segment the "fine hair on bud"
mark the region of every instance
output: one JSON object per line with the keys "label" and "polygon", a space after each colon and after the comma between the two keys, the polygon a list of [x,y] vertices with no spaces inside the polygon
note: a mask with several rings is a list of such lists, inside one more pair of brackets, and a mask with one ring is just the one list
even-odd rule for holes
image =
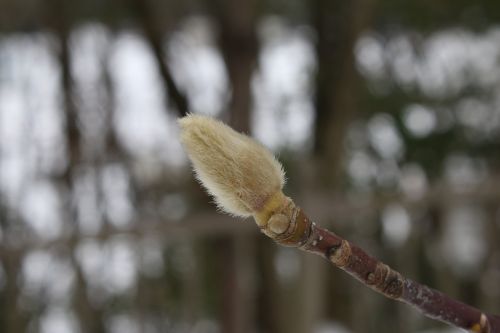
{"label": "fine hair on bud", "polygon": [[195,115],[189,115],[179,120],[181,128],[181,140],[192,162],[197,178],[201,183],[214,198],[218,206],[223,210],[234,215],[245,217],[255,214],[262,210],[268,199],[276,193],[280,193],[285,181],[285,176],[282,166],[268,150],[259,143],[247,136],[239,133],[221,122],[207,116]]}

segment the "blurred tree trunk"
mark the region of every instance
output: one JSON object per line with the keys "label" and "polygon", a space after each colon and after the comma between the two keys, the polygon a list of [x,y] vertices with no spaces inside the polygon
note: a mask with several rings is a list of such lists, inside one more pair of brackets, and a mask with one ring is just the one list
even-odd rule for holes
{"label": "blurred tree trunk", "polygon": [[221,332],[254,332],[255,310],[255,283],[254,279],[255,255],[256,249],[253,236],[245,235],[235,235],[231,237],[225,237],[217,240],[217,253],[219,261],[219,265],[218,274],[221,278],[219,287],[222,294],[221,312]]}
{"label": "blurred tree trunk", "polygon": [[[77,216],[73,200],[74,196],[74,185],[76,174],[76,170],[82,162],[81,140],[80,129],[78,118],[78,108],[74,101],[74,82],[71,70],[71,50],[69,42],[71,28],[70,24],[71,20],[69,7],[67,2],[63,0],[51,0],[49,8],[48,25],[54,28],[59,41],[59,49],[58,58],[61,71],[61,86],[63,93],[63,109],[66,119],[66,130],[67,164],[66,168],[61,176],[60,181],[63,188],[63,196],[66,200],[63,207],[63,219],[74,223],[73,232],[76,238],[79,231],[77,225]],[[82,269],[77,260],[75,250],[69,256],[76,274],[76,280],[73,298],[79,319],[79,323],[83,332],[105,332],[103,320],[98,310],[94,308],[90,301],[87,285]]]}
{"label": "blurred tree trunk", "polygon": [[0,233],[1,237],[0,260],[0,327],[4,328],[5,333],[11,333],[24,332],[27,326],[27,322],[24,312],[19,307],[20,286],[22,261],[26,251],[25,249],[14,249],[10,250],[10,247],[16,243],[14,240],[20,236],[16,231],[22,231],[21,226],[22,222],[15,212],[14,213],[5,201],[4,195],[0,194]]}
{"label": "blurred tree trunk", "polygon": [[20,278],[22,258],[25,251],[5,251],[2,255],[2,265],[4,272],[5,284],[0,293],[0,307],[1,311],[0,318],[0,326],[5,328],[5,333],[11,333],[24,332],[28,323],[19,307],[20,286],[19,282]]}
{"label": "blurred tree trunk", "polygon": [[486,267],[484,270],[485,274],[479,282],[477,286],[480,290],[482,297],[480,307],[486,311],[492,313],[500,314],[500,288],[498,285],[498,281],[500,281],[500,206],[495,202],[484,206],[487,213],[487,220],[486,231],[488,248],[487,251],[488,255],[486,259]]}
{"label": "blurred tree trunk", "polygon": [[444,238],[446,229],[445,224],[450,222],[445,219],[447,211],[451,207],[436,204],[430,208],[429,216],[431,220],[431,228],[427,231],[428,233],[424,239],[427,239],[425,252],[428,257],[427,259],[431,264],[433,269],[432,274],[433,281],[428,284],[454,298],[459,298],[460,291],[458,278],[450,271],[450,266],[445,264],[437,265],[436,263],[436,259],[432,257],[437,253],[442,252],[440,248]]}
{"label": "blurred tree trunk", "polygon": [[299,288],[299,300],[298,305],[301,309],[297,324],[298,328],[297,332],[305,333],[309,332],[313,332],[318,329],[325,319],[325,313],[327,286],[327,272],[333,268],[320,258],[312,257],[309,253],[301,254],[301,276]]}
{"label": "blurred tree trunk", "polygon": [[358,75],[355,68],[354,46],[357,39],[367,26],[370,19],[374,0],[367,0],[343,1],[315,0],[313,4],[313,24],[318,35],[316,45],[317,65],[315,105],[316,116],[315,127],[314,150],[316,156],[322,161],[321,179],[326,181],[335,188],[339,184],[342,162],[344,137],[350,122],[356,112],[357,84]]}
{"label": "blurred tree trunk", "polygon": [[[366,28],[372,13],[372,5],[375,0],[336,1],[324,0],[316,0],[312,3],[313,25],[317,33],[316,53],[317,61],[315,108],[316,115],[315,124],[314,152],[319,165],[315,183],[317,187],[328,186],[336,193],[340,190],[343,159],[344,138],[351,120],[356,112],[357,84],[358,77],[355,66],[354,46],[362,31]],[[327,280],[327,267],[323,263],[305,258],[305,266],[303,270],[304,288],[304,332],[313,330],[325,318],[327,283],[330,283],[330,293],[339,294],[341,290],[335,291],[335,288],[344,288],[336,281],[332,282]],[[311,283],[315,283],[315,288],[311,289]]]}
{"label": "blurred tree trunk", "polygon": [[[251,79],[256,63],[258,52],[258,45],[256,33],[257,5],[257,0],[238,1],[234,0],[218,0],[208,3],[215,18],[218,29],[218,42],[225,64],[232,90],[231,98],[226,113],[230,125],[238,131],[250,134],[251,130]],[[253,325],[255,318],[254,281],[243,273],[255,265],[256,256],[255,241],[253,237],[239,237],[221,239],[219,245],[221,253],[226,259],[226,269],[224,273],[224,294],[222,325],[222,333],[240,332],[245,333],[254,331]]]}
{"label": "blurred tree trunk", "polygon": [[266,238],[261,237],[257,240],[258,254],[258,270],[260,275],[259,282],[257,308],[257,315],[259,326],[257,328],[259,332],[270,333],[279,333],[287,331],[280,327],[280,321],[275,319],[278,318],[278,311],[280,308],[278,303],[280,299],[279,294],[280,285],[277,279],[274,262],[274,258],[276,250],[276,246]]}
{"label": "blurred tree trunk", "polygon": [[213,5],[213,13],[218,24],[219,42],[220,49],[224,60],[231,85],[232,93],[228,113],[230,125],[237,130],[250,134],[251,114],[252,101],[251,100],[251,80],[256,65],[259,47],[256,32],[257,10],[259,4],[258,0],[247,0],[243,1],[231,0],[216,0]]}

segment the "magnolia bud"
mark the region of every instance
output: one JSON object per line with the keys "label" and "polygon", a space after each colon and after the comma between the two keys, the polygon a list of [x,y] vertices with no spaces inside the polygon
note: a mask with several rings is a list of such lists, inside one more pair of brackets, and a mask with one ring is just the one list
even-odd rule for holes
{"label": "magnolia bud", "polygon": [[189,115],[179,120],[181,128],[181,140],[192,162],[197,178],[200,182],[214,198],[219,208],[231,214],[244,217],[251,216],[262,216],[264,210],[273,209],[268,206],[280,206],[285,197],[281,191],[286,180],[282,166],[268,150],[251,138],[235,131],[221,122],[205,116],[197,115]]}

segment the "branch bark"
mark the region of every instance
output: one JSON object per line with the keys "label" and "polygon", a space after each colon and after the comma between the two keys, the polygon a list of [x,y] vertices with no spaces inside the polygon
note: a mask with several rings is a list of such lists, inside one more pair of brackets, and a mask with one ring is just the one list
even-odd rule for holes
{"label": "branch bark", "polygon": [[271,217],[267,223],[261,227],[262,232],[280,244],[286,246],[298,247],[299,249],[319,255],[323,257],[352,276],[365,285],[387,297],[413,306],[426,316],[472,332],[483,333],[500,333],[500,317],[485,313],[480,310],[456,300],[439,291],[433,289],[405,277],[382,262],[371,256],[358,246],[323,228],[319,227],[308,218],[302,210],[290,202],[291,213],[292,217],[288,226],[284,232],[281,224],[273,224],[273,221],[280,221]]}

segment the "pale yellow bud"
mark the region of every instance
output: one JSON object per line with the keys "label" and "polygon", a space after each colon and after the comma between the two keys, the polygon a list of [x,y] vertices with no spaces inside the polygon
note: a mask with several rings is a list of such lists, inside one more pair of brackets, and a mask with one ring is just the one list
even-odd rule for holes
{"label": "pale yellow bud", "polygon": [[246,135],[240,134],[221,122],[205,116],[197,115],[189,115],[179,120],[181,127],[181,140],[191,160],[198,179],[214,198],[220,208],[228,213],[244,217],[261,214],[265,207],[269,205],[272,198],[282,197],[281,191],[283,187],[285,179],[283,168],[270,152],[260,144]]}

